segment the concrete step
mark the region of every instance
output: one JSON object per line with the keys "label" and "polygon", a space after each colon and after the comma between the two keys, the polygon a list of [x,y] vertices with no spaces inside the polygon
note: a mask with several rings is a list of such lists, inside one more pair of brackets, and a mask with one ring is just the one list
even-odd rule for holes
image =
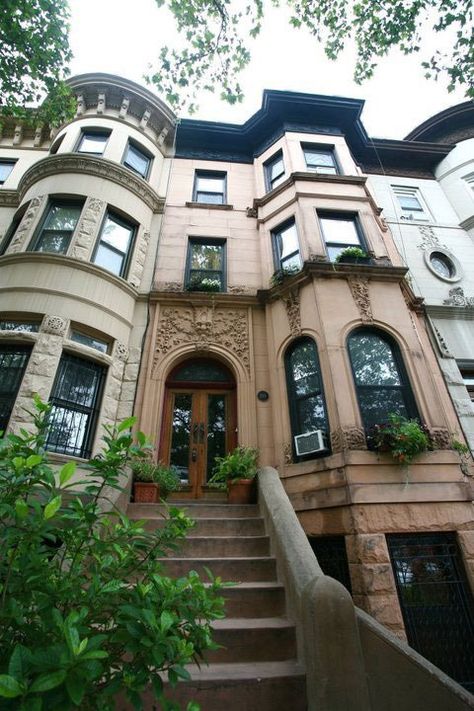
{"label": "concrete step", "polygon": [[266,536],[238,536],[228,537],[195,536],[193,531],[179,546],[179,553],[180,557],[194,558],[211,557],[252,557],[256,556],[260,557],[269,555],[269,538]]}
{"label": "concrete step", "polygon": [[212,624],[213,630],[213,641],[222,647],[219,649],[207,651],[205,655],[205,661],[212,663],[231,663],[283,661],[294,658],[296,653],[295,627],[285,618],[254,618],[228,618],[216,621]]}
{"label": "concrete step", "polygon": [[[200,517],[195,520],[195,525],[190,531],[190,535],[195,536],[261,536],[265,535],[264,518],[251,517],[243,518],[202,518]],[[166,520],[163,516],[145,519],[145,529],[151,531],[163,527]],[[134,514],[129,517],[134,520],[139,520],[141,517]]]}
{"label": "concrete step", "polygon": [[[200,704],[202,711],[307,711],[304,671],[295,660],[280,662],[265,662],[245,664],[214,664],[198,667],[193,665],[188,668],[192,676],[191,681],[180,681],[174,690],[165,684],[166,695],[179,703],[185,708],[190,699]],[[150,711],[157,705],[151,692],[144,697],[144,709]],[[132,711],[132,705],[122,701],[117,704],[118,711]]]}
{"label": "concrete step", "polygon": [[285,615],[285,591],[283,586],[277,582],[262,582],[247,582],[241,583],[232,587],[224,588],[221,593],[225,600],[225,609],[227,617],[238,618],[248,618],[281,617]]}
{"label": "concrete step", "polygon": [[[172,506],[182,508],[188,516],[194,519],[201,518],[237,518],[260,517],[260,512],[257,504],[239,505],[202,503],[191,503],[187,502],[173,502]],[[166,513],[168,507],[163,504],[143,504],[129,503],[127,510],[127,515],[131,518],[138,519],[159,518]]]}
{"label": "concrete step", "polygon": [[166,574],[170,576],[180,577],[187,574],[191,570],[197,571],[204,581],[209,580],[205,568],[209,569],[215,577],[219,577],[224,581],[241,582],[276,581],[276,566],[275,559],[270,557],[234,558],[187,558],[170,557],[162,559],[163,568]]}

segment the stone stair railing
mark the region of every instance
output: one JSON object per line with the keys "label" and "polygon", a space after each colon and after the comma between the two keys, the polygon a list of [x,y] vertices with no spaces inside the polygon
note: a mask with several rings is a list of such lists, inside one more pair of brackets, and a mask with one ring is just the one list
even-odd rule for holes
{"label": "stone stair railing", "polygon": [[474,697],[437,668],[361,610],[355,607],[348,591],[339,583],[322,572],[275,469],[266,466],[259,471],[258,481],[260,509],[265,519],[273,553],[276,557],[279,577],[286,587],[288,610],[295,622],[297,631],[298,653],[305,666],[308,704],[308,711],[397,711],[464,711],[474,708]]}

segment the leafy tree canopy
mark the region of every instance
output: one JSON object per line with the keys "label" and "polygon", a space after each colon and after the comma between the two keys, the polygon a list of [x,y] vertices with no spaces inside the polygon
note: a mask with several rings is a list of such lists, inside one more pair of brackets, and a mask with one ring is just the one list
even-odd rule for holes
{"label": "leafy tree canopy", "polygon": [[[67,0],[3,0],[0,4],[0,108],[3,114],[12,114],[27,120],[42,121],[53,124],[58,124],[70,117],[74,107],[74,100],[68,87],[63,81],[68,72],[67,67],[72,55],[69,46],[68,34],[69,30],[69,9]],[[48,97],[39,110],[32,112],[25,109],[30,105],[38,105],[47,95]]]}
{"label": "leafy tree canopy", "polygon": [[[273,6],[287,5],[291,13],[291,25],[296,28],[306,28],[324,47],[328,58],[336,59],[349,41],[355,41],[357,56],[353,79],[359,84],[373,75],[379,57],[385,56],[392,47],[397,47],[406,54],[419,52],[423,37],[428,30],[449,35],[452,40],[452,49],[444,53],[437,51],[430,57],[423,58],[422,64],[427,78],[447,75],[449,82],[448,90],[452,91],[458,86],[464,87],[467,96],[474,97],[474,79],[473,0],[325,0],[270,0]],[[156,0],[158,7],[166,6],[175,17],[178,30],[186,41],[181,49],[162,47],[156,70],[148,79],[176,110],[186,106],[190,112],[197,108],[194,102],[197,94],[204,89],[211,91],[217,86],[221,91],[221,98],[231,104],[242,101],[243,94],[238,75],[250,62],[250,40],[257,37],[261,30],[265,9],[263,0],[177,0]]]}

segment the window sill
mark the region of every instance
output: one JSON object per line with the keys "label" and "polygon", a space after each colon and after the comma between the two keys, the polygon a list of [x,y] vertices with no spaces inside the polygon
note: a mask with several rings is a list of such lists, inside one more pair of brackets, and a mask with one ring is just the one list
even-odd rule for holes
{"label": "window sill", "polygon": [[188,201],[185,203],[186,207],[203,209],[232,210],[234,209],[233,205],[229,204],[202,203],[202,202]]}

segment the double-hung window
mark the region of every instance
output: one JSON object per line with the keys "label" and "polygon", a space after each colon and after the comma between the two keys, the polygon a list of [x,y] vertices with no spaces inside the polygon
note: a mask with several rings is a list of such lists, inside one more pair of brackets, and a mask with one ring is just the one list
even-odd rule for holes
{"label": "double-hung window", "polygon": [[16,162],[15,160],[5,159],[0,159],[0,185],[3,185],[11,173]]}
{"label": "double-hung window", "polygon": [[212,291],[216,292],[225,290],[225,241],[221,240],[209,240],[196,238],[189,241],[188,252],[186,280],[186,286],[189,291]]}
{"label": "double-hung window", "polygon": [[214,172],[202,170],[197,170],[195,174],[193,197],[194,202],[212,204],[225,204],[227,199],[226,194],[226,173],[222,172]]}
{"label": "double-hung window", "polygon": [[345,249],[349,247],[358,247],[365,249],[361,231],[356,216],[348,213],[318,213],[319,220],[322,233],[330,261],[334,261],[339,254]]}
{"label": "double-hung window", "polygon": [[272,232],[273,246],[275,261],[275,265],[277,270],[292,272],[300,270],[302,263],[301,258],[297,231],[294,219],[292,219],[280,226]]}
{"label": "double-hung window", "polygon": [[49,429],[45,448],[55,452],[86,458],[90,456],[106,369],[99,364],[68,354],[63,354],[60,361],[50,400],[52,408],[49,418]]}
{"label": "double-hung window", "polygon": [[63,254],[67,253],[72,237],[77,225],[83,207],[83,203],[59,201],[54,200],[50,203],[44,218],[29,248],[31,251],[48,252]]}
{"label": "double-hung window", "polygon": [[[285,364],[291,425],[293,440],[300,435],[308,435],[306,444],[308,455],[315,456],[316,447],[314,441],[317,431],[321,431],[321,436],[327,443],[328,426],[322,381],[316,345],[312,339],[306,337],[298,340],[290,346],[285,355]],[[328,452],[322,448],[319,448],[319,453]]]}
{"label": "double-hung window", "polygon": [[136,227],[111,212],[107,212],[102,227],[99,239],[93,259],[94,263],[119,276],[124,276],[126,272]]}
{"label": "double-hung window", "polygon": [[401,186],[392,186],[393,190],[398,201],[402,219],[407,220],[427,220],[428,218],[427,214],[423,205],[422,199],[417,188]]}
{"label": "double-hung window", "polygon": [[282,183],[285,179],[285,167],[282,152],[279,152],[264,163],[265,179],[267,193],[272,190]]}
{"label": "double-hung window", "polygon": [[145,179],[148,177],[152,159],[149,153],[144,149],[133,142],[129,140],[123,160],[123,165],[130,169]]}
{"label": "double-hung window", "polygon": [[31,347],[27,346],[13,345],[2,345],[0,348],[0,431],[4,432],[8,424],[10,417],[31,351]]}
{"label": "double-hung window", "polygon": [[323,174],[331,174],[335,175],[339,173],[338,167],[333,149],[321,147],[309,144],[302,144],[306,165],[308,171]]}
{"label": "double-hung window", "polygon": [[418,418],[418,413],[404,364],[398,347],[394,340],[388,335],[375,329],[359,328],[352,332],[348,339],[348,347],[361,415],[366,431],[377,424],[387,423],[391,413],[410,418]]}
{"label": "double-hung window", "polygon": [[111,131],[91,129],[83,129],[76,149],[76,152],[94,155],[101,155],[103,154],[109,138]]}

